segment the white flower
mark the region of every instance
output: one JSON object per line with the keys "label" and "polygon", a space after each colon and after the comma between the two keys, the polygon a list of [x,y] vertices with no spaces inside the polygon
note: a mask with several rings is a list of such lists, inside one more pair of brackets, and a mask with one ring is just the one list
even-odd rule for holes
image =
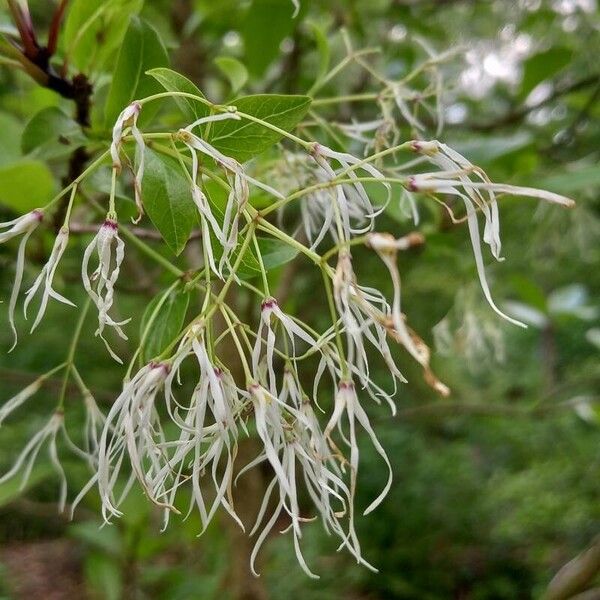
{"label": "white flower", "polygon": [[290,358],[296,358],[296,338],[305,342],[311,346],[316,345],[316,340],[297,324],[281,310],[275,298],[265,298],[261,305],[261,318],[252,355],[253,372],[256,379],[261,379],[259,375],[259,366],[263,342],[263,333],[266,328],[266,352],[265,356],[268,375],[268,389],[273,396],[277,396],[277,381],[274,364],[274,355],[276,339],[276,335],[271,323],[272,318],[276,319],[281,326],[291,346]]}
{"label": "white flower", "polygon": [[64,413],[56,411],[45,426],[41,429],[31,438],[17,458],[11,469],[0,478],[0,485],[17,475],[21,476],[21,490],[25,487],[29,479],[37,457],[44,444],[48,441],[48,450],[51,463],[60,480],[59,511],[62,512],[65,508],[67,492],[67,482],[64,470],[58,457],[56,440],[58,433],[62,432],[70,445],[72,444],[66,433],[64,422]]}
{"label": "white flower", "polygon": [[393,83],[390,87],[394,101],[401,115],[414,131],[424,131],[425,127],[421,121],[416,116],[407,104],[407,100],[411,98],[414,94],[403,85],[399,83]]}
{"label": "white flower", "polygon": [[100,411],[92,394],[88,392],[83,395],[86,414],[83,439],[84,443],[83,450],[88,457],[88,461],[93,468],[96,468],[98,457],[100,437],[106,420],[105,415]]}
{"label": "white flower", "polygon": [[[235,418],[240,409],[239,392],[229,373],[215,366],[211,361],[203,341],[203,326],[199,324],[191,328],[189,334],[184,338],[175,354],[171,371],[165,380],[165,396],[169,412],[181,431],[179,438],[174,444],[174,453],[161,471],[156,474],[153,487],[158,488],[159,481],[175,474],[171,486],[169,503],[173,504],[177,488],[189,478],[182,476],[182,471],[191,465],[192,495],[192,507],[194,502],[199,510],[204,532],[220,504],[244,530],[243,525],[234,510],[231,490],[234,458],[237,453],[238,429]],[[189,356],[195,357],[200,371],[200,380],[193,393],[188,407],[175,401],[172,387],[181,364]],[[207,508],[201,485],[202,476],[206,471],[211,474],[216,493],[211,505]],[[169,514],[165,512],[165,525]],[[171,408],[174,401],[177,408]],[[184,413],[182,418],[178,413]]]}
{"label": "white flower", "polygon": [[[107,218],[96,235],[85,250],[82,263],[82,278],[85,289],[98,309],[98,318],[99,324],[96,334],[101,337],[112,357],[120,363],[121,359],[113,352],[103,335],[105,325],[113,328],[123,340],[128,338],[120,328],[131,320],[129,319],[118,322],[113,320],[108,313],[112,306],[114,297],[114,287],[117,281],[124,256],[124,243],[119,236],[117,222],[113,219]],[[99,261],[97,268],[89,275],[88,268],[91,257],[95,252]],[[91,285],[96,282],[95,289]]]}
{"label": "white flower", "polygon": [[[162,490],[152,489],[150,485],[154,474],[161,470],[164,458],[160,445],[164,438],[154,403],[158,392],[162,389],[170,368],[167,363],[151,362],[145,366],[125,385],[123,390],[112,406],[106,418],[99,443],[97,473],[79,495],[76,503],[89,488],[93,482],[97,481],[101,500],[103,517],[107,521],[113,516],[121,516],[118,507],[134,479],[138,480],[150,500],[161,506],[166,506],[158,498]],[[126,455],[133,471],[120,498],[115,499],[115,488]]]}
{"label": "white flower", "polygon": [[309,577],[318,578],[309,569],[300,550],[299,541],[302,535],[300,525],[304,519],[300,516],[296,475],[296,450],[293,443],[294,437],[292,421],[297,421],[300,427],[307,426],[305,418],[298,410],[284,404],[255,381],[248,387],[254,406],[256,429],[265,449],[260,456],[244,468],[243,472],[262,461],[267,460],[275,472],[275,476],[267,488],[256,522],[251,535],[258,531],[267,508],[272,491],[277,485],[279,490],[279,500],[271,517],[266,523],[258,536],[250,558],[252,573],[258,576],[254,563],[260,547],[275,524],[282,510],[286,511],[291,520],[291,529],[293,533],[296,556],[302,568]]}
{"label": "white flower", "polygon": [[[387,331],[382,317],[388,306],[382,294],[377,290],[360,286],[357,282],[352,266],[352,257],[348,251],[339,252],[337,265],[333,280],[335,305],[346,335],[348,353],[347,360],[363,386],[370,392],[374,390],[373,398],[384,397],[395,414],[395,407],[390,397],[395,394],[397,382],[406,382],[394,362],[387,340]],[[365,342],[369,342],[374,350],[382,357],[393,379],[394,387],[392,394],[385,393],[372,382],[369,373],[369,360]],[[335,359],[330,362],[329,369],[335,381],[337,377],[339,364]],[[325,368],[323,362],[321,368]]]}
{"label": "white flower", "polygon": [[[203,234],[210,227],[217,240],[223,245],[223,252],[218,269],[215,265],[210,240],[206,239],[204,246],[206,257],[210,267],[217,276],[222,277],[223,266],[229,264],[229,258],[237,244],[240,217],[243,212],[249,197],[249,182],[279,199],[284,198],[278,191],[248,175],[241,164],[236,160],[223,154],[208,142],[191,132],[198,126],[218,121],[231,119],[239,120],[240,116],[233,112],[226,112],[199,119],[178,133],[178,137],[190,150],[192,157],[192,196],[201,214],[203,223]],[[197,151],[211,158],[225,170],[230,184],[230,191],[224,213],[222,225],[219,224],[206,197],[198,185],[197,178],[199,163]]]}
{"label": "white flower", "polygon": [[54,290],[52,286],[57,267],[68,244],[69,230],[67,226],[63,226],[60,230],[57,236],[49,258],[31,287],[26,293],[24,308],[25,317],[27,318],[27,310],[30,303],[35,296],[37,292],[43,284],[43,290],[37,315],[31,328],[32,333],[40,322],[45,313],[49,299],[52,298],[67,305],[75,307],[75,304]]}
{"label": "white flower", "polygon": [[499,215],[495,193],[505,193],[535,197],[566,206],[573,206],[573,201],[558,194],[529,188],[492,183],[482,169],[473,165],[464,157],[444,144],[434,140],[432,141],[415,141],[411,144],[413,150],[426,158],[442,170],[437,173],[424,173],[409,177],[407,185],[410,191],[442,193],[455,195],[461,198],[465,205],[470,236],[480,283],[486,299],[494,311],[509,322],[524,327],[523,323],[504,314],[493,301],[486,277],[482,253],[481,249],[477,209],[481,210],[485,220],[483,239],[490,247],[493,256],[498,260],[502,260],[500,253],[501,249]]}
{"label": "white flower", "polygon": [[[362,234],[372,229],[375,219],[385,208],[386,203],[380,208],[374,207],[356,173],[357,169],[362,169],[375,179],[380,179],[387,190],[389,199],[390,186],[384,179],[384,175],[372,165],[347,153],[337,152],[316,142],[313,146],[311,155],[321,169],[319,177],[322,181],[331,181],[334,185],[334,189],[329,192],[328,208],[324,216],[322,228],[317,238],[313,242],[313,248],[318,245],[327,230],[331,230],[334,239],[339,242],[348,240],[352,235]],[[336,171],[329,163],[329,159],[337,162],[341,167]],[[349,179],[350,183],[335,184],[337,178]],[[353,225],[352,221],[355,216],[359,216],[357,225]],[[310,202],[310,198],[306,198],[305,202]],[[361,226],[361,222],[368,224]]]}
{"label": "white flower", "polygon": [[13,344],[10,350],[14,349],[17,343],[17,333],[14,321],[14,312],[19,294],[23,276],[25,259],[25,250],[27,242],[33,232],[42,221],[44,214],[42,210],[37,209],[9,222],[0,223],[0,229],[6,229],[6,231],[0,231],[0,243],[3,243],[19,235],[23,235],[18,249],[17,256],[15,277],[10,297],[8,314],[9,318],[9,322],[14,338]]}
{"label": "white flower", "polygon": [[110,150],[113,163],[113,168],[119,172],[122,167],[120,156],[120,152],[124,135],[124,130],[129,127],[136,143],[136,148],[138,168],[134,178],[134,188],[136,205],[138,209],[138,218],[133,222],[138,222],[144,213],[141,195],[141,187],[144,171],[144,155],[145,145],[143,137],[137,125],[137,121],[142,107],[139,102],[133,102],[122,111],[117,119],[113,128],[111,145]]}
{"label": "white flower", "polygon": [[396,240],[391,234],[373,233],[368,235],[367,244],[376,251],[388,269],[392,281],[394,293],[390,314],[392,327],[390,331],[395,339],[404,346],[411,355],[424,369],[426,381],[443,396],[449,395],[450,390],[435,377],[429,366],[430,358],[430,350],[416,334],[407,327],[404,315],[401,310],[401,282],[397,262],[397,252],[423,243],[424,239],[421,234],[414,232]]}
{"label": "white flower", "polygon": [[[335,398],[334,410],[325,429],[325,436],[329,437],[336,428],[339,432],[341,437],[350,449],[351,485],[351,496],[354,497],[359,463],[359,449],[356,436],[356,422],[365,430],[376,450],[384,460],[388,468],[389,475],[383,490],[371,504],[365,510],[363,514],[367,514],[376,508],[383,500],[387,494],[392,484],[392,470],[388,457],[376,436],[366,413],[358,401],[354,385],[351,380],[341,380]],[[343,416],[345,412],[347,418],[348,430],[347,435],[343,430]]]}
{"label": "white flower", "polygon": [[[365,157],[371,149],[377,152],[385,147],[389,147],[388,137],[394,132],[394,121],[388,118],[382,118],[373,121],[365,122],[354,122],[350,124],[338,124],[338,127],[351,139],[364,144],[364,153]],[[374,134],[371,139],[365,135],[372,132]]]}

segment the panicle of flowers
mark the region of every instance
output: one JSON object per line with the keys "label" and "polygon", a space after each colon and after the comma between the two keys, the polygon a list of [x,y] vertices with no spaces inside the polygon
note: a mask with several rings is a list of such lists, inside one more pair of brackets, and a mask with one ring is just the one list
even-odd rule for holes
{"label": "panicle of flowers", "polygon": [[24,304],[24,311],[26,319],[29,305],[40,289],[41,295],[40,303],[36,317],[31,328],[32,333],[39,324],[46,311],[49,299],[52,298],[64,304],[75,307],[75,304],[54,290],[53,286],[53,282],[56,271],[62,257],[68,245],[69,233],[68,225],[63,225],[57,235],[49,258],[31,287],[26,293]]}
{"label": "panicle of flowers", "polygon": [[113,128],[112,135],[112,141],[110,150],[113,166],[117,173],[121,171],[122,165],[120,154],[123,139],[126,129],[129,127],[136,143],[137,167],[134,177],[134,190],[135,200],[138,211],[138,215],[134,222],[138,223],[144,213],[141,192],[141,188],[144,171],[144,159],[145,143],[142,134],[137,125],[137,121],[141,111],[142,106],[139,102],[134,101],[123,110],[118,117]]}
{"label": "panicle of flowers", "polygon": [[14,339],[13,344],[10,350],[14,349],[17,343],[17,333],[14,321],[14,313],[21,287],[23,277],[25,262],[25,250],[28,239],[42,221],[44,214],[42,209],[36,209],[22,216],[7,222],[0,223],[0,235],[0,243],[4,243],[22,234],[17,253],[15,276],[11,293],[8,310],[9,323]]}
{"label": "panicle of flowers", "polygon": [[[258,577],[254,564],[256,557],[264,541],[284,510],[291,521],[289,528],[292,532],[296,556],[302,568],[309,577],[318,578],[307,565],[300,548],[300,540],[302,536],[301,523],[310,520],[301,516],[298,499],[297,468],[307,466],[314,460],[305,450],[300,442],[300,431],[308,429],[308,422],[299,410],[283,402],[258,383],[253,381],[248,388],[253,402],[255,420],[257,432],[263,444],[263,450],[259,456],[242,470],[240,475],[250,468],[265,460],[269,462],[274,472],[273,478],[267,487],[255,524],[250,534],[253,535],[259,531],[250,559],[252,572]],[[278,490],[278,500],[271,517],[263,524],[264,518],[274,489]],[[323,478],[316,484],[320,487],[328,484]],[[308,477],[307,471],[303,469],[304,477]],[[332,516],[325,513],[325,519]]]}
{"label": "panicle of flowers", "polygon": [[[109,353],[117,362],[122,363],[121,359],[114,353],[103,334],[106,326],[112,327],[117,334],[124,340],[128,339],[121,327],[131,320],[116,321],[108,314],[113,305],[114,297],[114,288],[119,276],[121,265],[124,259],[124,243],[119,236],[118,225],[115,216],[109,214],[84,252],[82,263],[82,280],[85,289],[97,308],[98,312],[98,328],[95,333],[103,340]],[[89,265],[94,253],[99,261],[96,268],[89,274]]]}

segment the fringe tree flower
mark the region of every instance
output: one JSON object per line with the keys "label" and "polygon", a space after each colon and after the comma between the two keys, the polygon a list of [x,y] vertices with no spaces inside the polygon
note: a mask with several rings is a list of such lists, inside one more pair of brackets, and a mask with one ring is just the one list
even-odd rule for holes
{"label": "fringe tree flower", "polygon": [[[354,497],[359,463],[359,450],[356,437],[356,422],[364,429],[376,450],[384,460],[388,468],[389,475],[383,490],[364,511],[365,515],[375,509],[383,500],[387,494],[392,484],[392,468],[386,453],[377,438],[367,415],[358,400],[353,382],[349,380],[341,380],[335,398],[334,410],[325,428],[325,436],[330,436],[334,429],[338,430],[341,437],[350,449],[351,489],[352,498]],[[348,434],[344,434],[342,419],[345,412],[348,424]]]}
{"label": "fringe tree flower", "polygon": [[[290,526],[281,533],[292,530],[296,556],[302,568],[309,577],[318,578],[307,566],[300,548],[301,524],[315,519],[301,516],[299,512],[298,493],[299,482],[303,482],[327,532],[336,534],[341,540],[340,549],[346,547],[360,563],[370,566],[361,556],[360,546],[354,528],[354,516],[351,491],[344,482],[337,462],[340,457],[332,453],[307,397],[303,400],[299,410],[283,403],[255,382],[249,389],[254,402],[257,428],[265,450],[253,461],[243,469],[240,475],[250,468],[265,460],[273,467],[275,474],[267,488],[251,535],[258,534],[251,556],[251,569],[257,575],[254,565],[256,557],[264,541],[284,512],[291,520]],[[278,499],[271,517],[264,523],[265,515],[270,504],[273,491],[278,489]],[[342,518],[348,520],[346,531]]]}
{"label": "fringe tree flower", "polygon": [[[394,394],[396,390],[396,382],[407,382],[395,364],[386,340],[387,334],[386,329],[377,317],[382,311],[387,309],[387,303],[379,291],[359,285],[352,267],[352,258],[349,252],[345,250],[338,254],[338,261],[333,279],[334,297],[336,308],[341,320],[346,337],[348,352],[347,359],[363,386],[370,390],[374,387],[369,375],[369,360],[364,341],[368,341],[384,360],[394,382]],[[384,397],[395,411],[390,395],[382,393],[379,387],[375,395]]]}
{"label": "fringe tree flower", "polygon": [[[408,185],[410,191],[453,194],[461,198],[465,205],[470,236],[480,283],[486,299],[494,311],[509,322],[524,327],[523,323],[504,314],[493,301],[486,277],[481,249],[477,209],[483,213],[485,221],[483,240],[490,246],[492,254],[497,260],[502,260],[500,253],[501,249],[499,215],[495,193],[505,193],[535,197],[569,207],[574,205],[573,201],[561,195],[531,188],[492,183],[481,169],[475,166],[461,155],[444,144],[435,140],[426,142],[416,141],[412,143],[413,150],[424,156],[431,162],[440,168],[442,172],[420,174],[409,178]],[[473,174],[480,180],[475,182],[470,178]]]}
{"label": "fringe tree flower", "polygon": [[[98,320],[99,324],[96,334],[103,340],[109,353],[117,362],[122,363],[121,359],[113,352],[103,335],[105,326],[112,327],[122,339],[128,340],[121,327],[130,321],[130,318],[119,322],[113,320],[108,313],[112,306],[114,297],[114,287],[117,281],[124,256],[124,243],[118,235],[118,225],[115,219],[109,216],[102,225],[97,233],[84,252],[82,264],[82,280],[86,291],[98,309]],[[98,259],[98,266],[90,275],[88,271],[90,259],[95,252]],[[95,289],[91,286],[95,283]]]}
{"label": "fringe tree flower", "polygon": [[[192,502],[198,507],[204,531],[212,519],[218,507],[222,505],[243,530],[243,525],[234,510],[231,490],[234,460],[237,450],[238,428],[234,417],[239,408],[238,390],[229,373],[214,365],[210,359],[203,338],[203,324],[197,324],[191,328],[190,333],[182,341],[174,357],[171,371],[165,380],[165,395],[169,411],[174,421],[181,429],[180,438],[176,441],[174,455],[155,477],[154,488],[158,487],[158,482],[176,472],[172,483],[169,504],[173,504],[176,491],[186,478],[182,477],[183,468],[190,463],[193,495]],[[173,412],[171,405],[174,398],[172,386],[181,364],[189,356],[195,357],[200,371],[200,378],[187,407],[177,403],[177,407]],[[202,474],[210,470],[216,493],[211,506],[207,509],[201,486]],[[183,418],[179,417],[180,412],[185,413]],[[169,513],[165,512],[165,523]]]}
{"label": "fringe tree flower", "polygon": [[129,127],[136,143],[136,150],[138,167],[134,177],[134,186],[135,200],[138,211],[138,217],[133,221],[138,223],[144,213],[141,195],[141,188],[144,171],[144,157],[145,145],[143,137],[137,125],[137,121],[142,107],[139,102],[133,102],[124,109],[118,117],[113,128],[112,135],[112,143],[110,149],[114,169],[119,173],[122,168],[122,163],[120,157],[120,152],[124,135],[124,130]]}
{"label": "fringe tree flower", "polygon": [[303,415],[292,407],[283,404],[255,381],[250,385],[249,390],[253,402],[257,432],[263,444],[264,450],[262,454],[245,468],[244,471],[263,460],[267,460],[276,474],[268,487],[251,536],[260,528],[273,489],[278,485],[279,491],[279,501],[272,515],[258,536],[250,558],[252,572],[258,577],[254,564],[259,549],[276,522],[282,510],[285,510],[290,517],[296,555],[300,565],[307,575],[313,578],[317,577],[308,567],[300,550],[299,541],[302,535],[300,524],[304,519],[300,516],[296,475],[296,457],[294,445],[293,421],[299,421],[300,426],[306,425]]}
{"label": "fringe tree flower", "polygon": [[394,101],[403,119],[409,124],[413,131],[421,132],[426,129],[422,122],[415,115],[408,105],[407,100],[411,98],[414,94],[407,89],[406,86],[400,83],[393,83],[390,87]]}
{"label": "fringe tree flower", "polygon": [[21,490],[26,486],[29,479],[39,452],[46,442],[48,443],[48,450],[51,463],[60,480],[59,511],[63,512],[65,507],[67,494],[67,482],[65,473],[58,457],[57,446],[57,437],[60,431],[72,447],[74,447],[67,434],[64,423],[64,415],[62,411],[56,411],[45,426],[34,434],[17,458],[11,469],[0,478],[0,485],[17,475],[21,475]]}
{"label": "fringe tree flower", "polygon": [[[351,180],[351,184],[342,184],[336,185],[332,196],[336,205],[327,214],[321,232],[329,229],[333,218],[336,217],[336,229],[331,229],[337,242],[349,239],[352,235],[361,234],[372,229],[376,217],[385,209],[386,203],[378,210],[374,207],[356,173],[357,167],[363,170],[376,179],[384,180],[384,175],[371,164],[361,160],[347,153],[337,152],[316,142],[313,146],[311,155],[322,170],[322,176],[325,180],[334,183],[338,177]],[[351,225],[351,212],[358,210],[362,219],[368,223],[364,228],[357,228]],[[341,168],[337,171],[328,163],[329,159],[337,162]],[[388,191],[389,200],[390,186],[386,181],[381,182]],[[324,234],[320,233],[317,239],[320,240]],[[313,248],[317,245],[313,241]]]}
{"label": "fringe tree flower", "polygon": [[316,340],[297,324],[281,310],[275,298],[269,297],[261,303],[261,318],[252,355],[252,363],[255,378],[259,378],[259,365],[263,341],[263,333],[266,328],[266,352],[265,356],[268,375],[268,389],[273,396],[277,396],[277,381],[274,364],[274,355],[276,339],[276,335],[271,323],[272,317],[280,325],[291,346],[291,358],[296,356],[296,337],[312,346],[316,344]]}
{"label": "fringe tree flower", "polygon": [[162,388],[171,366],[163,362],[151,362],[145,366],[125,385],[123,390],[112,406],[106,418],[99,444],[97,473],[94,478],[97,482],[102,504],[102,513],[105,520],[109,521],[111,516],[121,516],[117,507],[125,494],[115,501],[115,488],[126,454],[130,462],[132,473],[125,489],[128,490],[134,479],[138,481],[152,502],[165,506],[158,499],[159,492],[150,488],[149,482],[153,480],[153,474],[160,471],[164,460],[159,444],[164,438],[154,404],[157,395]]}
{"label": "fringe tree flower", "polygon": [[4,243],[17,236],[23,235],[17,251],[16,269],[15,276],[11,293],[8,312],[9,322],[14,338],[13,344],[9,351],[13,350],[17,343],[17,333],[14,321],[14,313],[23,278],[25,259],[25,250],[28,239],[42,221],[44,214],[42,209],[36,209],[18,218],[8,222],[0,223],[0,230],[5,229],[5,231],[0,231],[0,243]]}
{"label": "fringe tree flower", "polygon": [[76,305],[54,290],[52,286],[57,267],[68,244],[69,232],[68,226],[63,226],[60,230],[57,236],[49,258],[31,287],[26,293],[24,308],[25,317],[27,318],[27,310],[30,303],[43,284],[43,290],[37,315],[31,328],[31,333],[38,326],[45,313],[49,299],[53,298],[58,301],[73,307]]}
{"label": "fringe tree flower", "polygon": [[[203,218],[211,228],[216,238],[223,246],[223,252],[218,269],[214,269],[214,260],[210,243],[205,242],[205,252],[209,253],[208,259],[209,265],[218,277],[222,277],[223,266],[228,263],[229,257],[236,247],[239,228],[239,219],[243,212],[249,197],[249,182],[279,199],[284,197],[273,188],[253,178],[246,173],[242,165],[236,160],[223,154],[202,138],[192,133],[193,129],[201,125],[224,120],[233,119],[237,120],[241,119],[234,111],[210,116],[199,119],[186,128],[178,132],[179,139],[190,149],[192,157],[192,182],[193,198]],[[197,175],[199,168],[199,162],[196,150],[208,156],[224,169],[227,174],[230,185],[230,191],[221,227],[212,211],[209,202],[197,184]],[[205,224],[203,231],[207,228]]]}
{"label": "fringe tree flower", "polygon": [[[377,152],[385,147],[389,147],[389,142],[388,137],[393,131],[394,125],[393,120],[386,118],[381,118],[376,120],[365,122],[355,122],[348,124],[338,124],[338,128],[347,136],[351,139],[364,145],[363,155],[366,157],[370,150]],[[367,137],[366,134],[374,133],[372,138]]]}
{"label": "fringe tree flower", "polygon": [[442,395],[446,397],[449,393],[449,389],[436,378],[430,368],[430,350],[421,340],[410,331],[406,324],[405,318],[401,311],[401,282],[397,262],[397,254],[399,250],[405,250],[413,246],[422,244],[425,240],[421,234],[414,232],[396,240],[391,234],[371,233],[367,239],[367,244],[376,251],[386,266],[392,280],[394,295],[391,310],[391,318],[394,336],[406,349],[411,355],[424,369],[426,381]]}
{"label": "fringe tree flower", "polygon": [[105,415],[101,412],[92,394],[88,392],[83,395],[86,415],[85,419],[84,432],[83,438],[84,442],[83,450],[89,458],[89,462],[92,467],[96,468],[98,459],[100,438],[106,419]]}

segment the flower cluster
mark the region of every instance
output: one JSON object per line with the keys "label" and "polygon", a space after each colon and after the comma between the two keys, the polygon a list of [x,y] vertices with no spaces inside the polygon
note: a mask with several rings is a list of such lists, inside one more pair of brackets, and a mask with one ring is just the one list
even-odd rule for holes
{"label": "flower cluster", "polygon": [[[203,307],[152,356],[146,355],[146,331],[129,365],[121,391],[104,415],[74,365],[75,338],[67,362],[51,372],[65,368],[63,395],[47,423],[32,437],[0,483],[22,472],[26,480],[44,444],[61,482],[60,505],[64,507],[67,497],[66,479],[56,450],[58,439],[90,465],[92,477],[71,503],[73,510],[90,490],[97,488],[106,522],[121,516],[123,502],[135,483],[163,513],[165,527],[172,515],[199,512],[203,532],[221,507],[243,530],[246,526],[236,509],[235,482],[260,464],[271,474],[250,535],[256,536],[250,564],[254,574],[257,553],[278,522],[286,521],[301,568],[314,578],[300,547],[305,523],[317,519],[358,562],[372,569],[362,554],[355,527],[361,437],[371,443],[389,473],[384,487],[362,512],[369,513],[383,501],[392,485],[392,465],[370,422],[370,403],[387,403],[395,415],[398,385],[406,382],[399,365],[404,358],[395,345],[418,364],[428,385],[443,397],[451,392],[432,372],[430,348],[410,326],[410,314],[402,303],[399,256],[426,243],[419,231],[394,235],[377,231],[378,219],[401,188],[417,223],[416,200],[422,196],[457,196],[464,205],[477,271],[485,298],[495,311],[513,323],[494,303],[485,275],[478,219],[484,218],[483,243],[488,245],[494,258],[501,260],[499,194],[530,196],[567,206],[573,202],[550,192],[493,183],[483,171],[440,141],[415,140],[381,149],[398,135],[388,103],[392,102],[414,131],[423,132],[425,127],[409,109],[406,97],[409,80],[387,83],[381,99],[382,119],[340,127],[350,139],[365,146],[364,158],[290,135],[300,147],[283,166],[257,174],[253,164],[244,164],[220,150],[208,132],[216,122],[249,119],[234,107],[211,106],[215,110],[184,128],[158,135],[169,137],[181,168],[180,181],[189,181],[189,197],[197,209],[202,261],[196,273],[185,273],[117,224],[116,181],[124,163],[131,165],[139,221],[143,216],[144,155],[148,138],[137,126],[145,100],[133,102],[118,117],[107,156],[112,157],[112,184],[106,216],[82,255],[81,278],[90,303],[97,309],[97,333],[116,362],[122,362],[105,337],[110,330],[125,342],[127,320],[116,317],[115,292],[125,257],[125,244],[118,231],[179,278],[169,290],[201,293]],[[287,304],[273,295],[257,230],[307,257],[323,279],[323,303],[330,312],[324,331],[315,330],[324,321],[286,312]],[[69,241],[72,209],[80,181],[73,183],[67,212],[47,261],[24,296],[24,312],[39,295],[39,306],[31,331],[40,324],[50,299],[74,305],[55,289],[55,275]],[[26,244],[52,205],[0,225],[0,244],[22,235],[17,251],[16,274],[8,308],[9,321],[16,340],[14,314],[24,277]],[[64,390],[71,374],[82,393],[86,414],[85,428],[76,445],[67,432],[64,415]],[[390,280],[390,297],[363,282],[354,267],[354,255],[371,251]],[[0,410],[0,424],[40,389],[48,373],[9,400]],[[256,318],[243,322],[227,294],[233,285],[244,291]],[[240,438],[251,434],[260,441],[260,451],[243,465],[237,463]],[[291,204],[300,205],[291,229],[266,217],[278,207],[281,212]],[[224,206],[217,208],[205,189],[208,176],[227,191]],[[255,187],[267,193],[274,205],[259,213],[249,200]],[[244,259],[256,264],[262,284],[261,290],[241,272]],[[386,367],[391,386],[374,377],[375,365]],[[396,154],[408,149],[417,155],[399,166]],[[431,65],[442,59],[426,47]],[[135,157],[127,158],[128,142],[135,143]],[[252,121],[273,129],[273,125],[252,116]],[[422,171],[427,163],[436,170]]]}

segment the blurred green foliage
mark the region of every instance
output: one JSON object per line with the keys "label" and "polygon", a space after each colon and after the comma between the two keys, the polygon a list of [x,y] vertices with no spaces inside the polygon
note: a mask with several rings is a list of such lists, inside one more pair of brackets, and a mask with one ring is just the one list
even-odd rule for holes
{"label": "blurred green foliage", "polygon": [[[435,370],[452,389],[452,398],[439,402],[406,360],[408,383],[398,393],[399,416],[390,418],[383,407],[368,408],[393,463],[396,481],[381,509],[358,522],[366,557],[381,571],[376,576],[339,553],[317,523],[307,526],[304,554],[323,579],[309,582],[297,566],[289,538],[273,538],[263,552],[261,585],[265,598],[508,599],[539,597],[554,572],[589,543],[600,527],[599,431],[600,166],[600,20],[594,0],[533,0],[480,2],[421,0],[303,0],[299,18],[292,20],[293,4],[284,0],[72,1],[60,50],[69,54],[72,67],[89,74],[94,84],[92,123],[86,144],[105,139],[109,122],[139,90],[162,90],[158,82],[140,73],[117,78],[113,70],[123,69],[127,24],[139,14],[140,34],[150,39],[148,67],[172,65],[212,100],[227,101],[239,93],[305,93],[342,54],[341,27],[346,27],[356,48],[381,46],[375,60],[391,77],[406,73],[424,58],[414,39],[420,35],[439,51],[461,46],[465,56],[449,62],[446,71],[447,127],[440,137],[487,171],[494,180],[543,187],[574,197],[579,205],[570,213],[513,199],[501,205],[505,262],[489,266],[495,294],[532,324],[525,332],[499,322],[482,300],[464,227],[454,227],[436,206],[421,206],[426,247],[402,257],[403,303],[413,326],[433,344],[432,328],[448,314],[450,343],[434,356]],[[80,554],[80,569],[46,582],[48,591],[68,577],[81,581],[80,598],[232,599],[232,563],[236,543],[222,517],[199,539],[196,518],[176,519],[162,532],[158,516],[139,494],[131,497],[122,521],[100,528],[97,499],[90,493],[72,524],[55,513],[56,483],[43,461],[22,494],[16,482],[0,487],[0,559],[7,565],[0,573],[2,598],[28,598],[28,564],[14,569],[15,557],[42,540],[64,540]],[[24,74],[0,63],[0,217],[37,206],[60,186],[70,150],[84,140],[71,118],[71,103],[36,85]],[[55,304],[35,337],[24,336],[10,357],[0,353],[0,392],[2,401],[65,356],[74,322],[72,314]],[[52,382],[0,430],[0,464],[5,468],[51,410],[60,382]],[[78,352],[77,365],[104,408],[119,388],[122,374],[94,341],[92,324],[88,323]],[[120,311],[139,316],[168,284],[135,255],[120,293]],[[313,295],[314,275],[300,268],[294,275],[288,307],[318,324],[322,310]],[[383,486],[385,473],[378,457],[366,443],[357,505],[364,508]],[[67,296],[83,303],[76,276],[85,236],[73,240],[61,269]],[[369,82],[353,67],[318,91],[320,98],[369,90]],[[341,104],[322,113],[332,121],[374,118],[372,105]],[[388,283],[376,257],[360,252],[356,270],[385,291]],[[2,299],[10,294],[14,248],[0,247],[0,287]],[[75,436],[83,415],[76,389],[69,390],[67,424]],[[412,227],[396,202],[388,210],[386,229],[401,234]],[[82,465],[67,462],[72,496],[88,477]],[[48,1],[31,2],[34,20],[42,30],[49,25]],[[33,243],[31,265],[42,262],[51,242],[49,234]],[[180,122],[175,102],[159,107],[164,122]],[[0,331],[1,348],[9,348],[10,335],[4,319]],[[6,8],[1,8],[1,29],[11,29]],[[97,189],[106,192],[107,177],[97,176]],[[132,201],[127,190],[120,191],[123,203]],[[498,335],[504,352],[493,351]],[[271,273],[276,285],[283,269]],[[478,325],[470,330],[465,313]]]}

